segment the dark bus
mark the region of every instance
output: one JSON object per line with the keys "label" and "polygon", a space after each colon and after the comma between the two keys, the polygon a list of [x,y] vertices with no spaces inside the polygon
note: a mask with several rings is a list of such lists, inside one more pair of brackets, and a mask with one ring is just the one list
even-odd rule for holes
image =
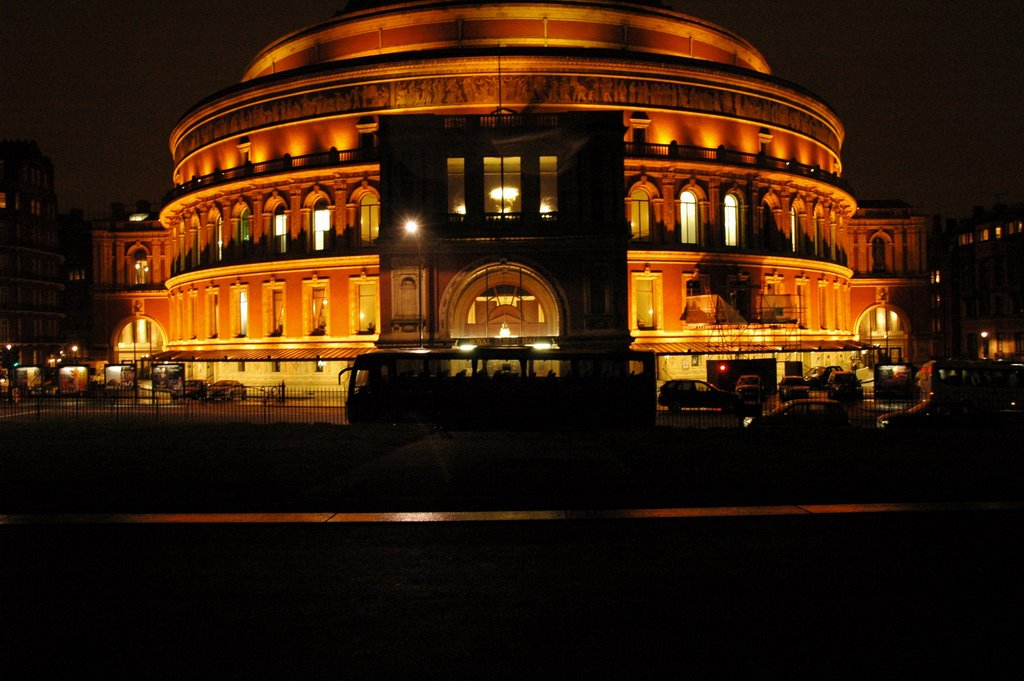
{"label": "dark bus", "polygon": [[380,350],[358,356],[348,374],[348,422],[413,422],[437,424],[447,428],[501,430],[641,426],[654,424],[656,408],[656,377],[654,353],[634,351],[576,351],[522,347],[478,347],[471,350]]}

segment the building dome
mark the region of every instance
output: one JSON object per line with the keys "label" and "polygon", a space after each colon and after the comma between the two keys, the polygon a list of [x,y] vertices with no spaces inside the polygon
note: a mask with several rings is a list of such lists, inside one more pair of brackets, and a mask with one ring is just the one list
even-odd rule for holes
{"label": "building dome", "polygon": [[[747,40],[722,27],[656,3],[619,0],[502,1],[352,0],[334,17],[284,36],[256,53],[238,84],[209,96],[184,114],[170,135],[175,182],[160,216],[173,243],[169,349],[189,355],[344,358],[380,345],[449,345],[466,336],[481,339],[512,326],[522,338],[544,336],[564,345],[637,346],[668,354],[743,348],[838,348],[851,339],[847,222],[857,206],[842,176],[841,150],[845,131],[836,113],[814,93],[774,76],[763,56]],[[415,218],[422,228],[413,239],[400,226]]]}

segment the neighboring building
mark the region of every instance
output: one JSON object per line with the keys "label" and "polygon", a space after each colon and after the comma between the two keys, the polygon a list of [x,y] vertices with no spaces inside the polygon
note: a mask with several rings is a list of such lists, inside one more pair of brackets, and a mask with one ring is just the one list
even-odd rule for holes
{"label": "neighboring building", "polygon": [[0,141],[0,343],[6,368],[17,362],[25,366],[52,367],[61,359],[63,307],[61,273],[63,258],[60,251],[53,165],[34,141]]}
{"label": "neighboring building", "polygon": [[[166,349],[159,359],[206,360],[205,375],[269,371],[329,382],[346,360],[379,345],[450,346],[458,342],[522,344],[551,339],[563,347],[638,347],[659,353],[662,378],[703,371],[705,357],[774,357],[778,362],[847,365],[860,359],[857,323],[879,298],[854,302],[854,197],[842,177],[843,124],[822,99],[774,75],[757,48],[728,30],[653,3],[620,1],[468,2],[351,0],[345,10],[321,24],[291,33],[257,53],[239,84],[205,99],[185,114],[171,135],[175,186],[159,216],[171,239]],[[316,359],[318,371],[287,360]],[[270,358],[273,370],[250,363]]]}
{"label": "neighboring building", "polygon": [[166,347],[167,336],[168,300],[165,282],[170,275],[171,251],[171,238],[147,202],[141,201],[131,210],[122,204],[112,204],[110,216],[92,221],[89,271],[90,275],[93,328],[86,342],[91,358],[102,358],[111,363],[144,363]]}
{"label": "neighboring building", "polygon": [[879,349],[875,357],[881,361],[906,362],[921,362],[935,355],[936,347],[932,337],[932,308],[929,295],[928,240],[934,218],[916,211],[904,202],[896,200],[858,201],[858,210],[850,221],[851,254],[849,263],[854,272],[851,299],[856,321],[854,328],[858,340]]}
{"label": "neighboring building", "polygon": [[945,312],[941,321],[948,344],[950,356],[966,358],[991,358],[1024,361],[1024,203],[1011,206],[999,205],[989,210],[976,208],[971,218],[947,221],[945,231],[935,236],[934,261],[932,270],[933,295],[948,302],[940,308]]}

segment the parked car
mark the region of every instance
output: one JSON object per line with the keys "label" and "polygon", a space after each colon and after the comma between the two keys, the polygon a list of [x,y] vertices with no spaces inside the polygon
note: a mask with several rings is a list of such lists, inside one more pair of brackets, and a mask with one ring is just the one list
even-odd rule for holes
{"label": "parked car", "polygon": [[673,412],[677,412],[683,409],[715,409],[725,412],[735,412],[741,403],[740,397],[736,394],[716,387],[705,381],[692,379],[667,380],[659,389],[658,403],[666,407]]}
{"label": "parked car", "polygon": [[863,395],[863,388],[860,381],[853,372],[845,371],[832,371],[826,385],[829,399],[838,400],[855,400],[862,399]]}
{"label": "parked car", "polygon": [[849,426],[849,420],[846,411],[840,403],[834,400],[803,398],[788,401],[761,416],[750,416],[743,419],[743,427],[825,427],[836,428]]}
{"label": "parked car", "polygon": [[240,382],[236,380],[224,379],[215,382],[207,388],[207,399],[212,400],[227,400],[240,399],[244,400],[246,397],[246,387]]}
{"label": "parked car", "polygon": [[207,398],[209,384],[206,380],[198,379],[185,380],[183,394],[185,399],[203,400]]}
{"label": "parked car", "polygon": [[746,402],[760,402],[764,396],[761,379],[759,375],[753,374],[740,375],[735,386],[735,392]]}
{"label": "parked car", "polygon": [[789,375],[782,378],[778,384],[779,400],[785,402],[795,399],[801,399],[808,398],[810,390],[806,380],[802,376],[796,375]]}
{"label": "parked car", "polygon": [[929,428],[946,429],[968,428],[973,429],[986,429],[999,428],[1001,424],[1000,416],[997,412],[980,410],[968,403],[961,402],[949,403],[921,402],[905,410],[886,413],[877,417],[876,424],[877,428],[892,429]]}
{"label": "parked car", "polygon": [[816,390],[822,390],[826,389],[828,380],[833,372],[842,370],[841,366],[833,365],[827,366],[819,366],[815,367],[805,376],[809,389]]}

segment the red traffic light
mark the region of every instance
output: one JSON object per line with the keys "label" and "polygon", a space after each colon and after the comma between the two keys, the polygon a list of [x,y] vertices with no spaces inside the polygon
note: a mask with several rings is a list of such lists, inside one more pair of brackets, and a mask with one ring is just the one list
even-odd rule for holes
{"label": "red traffic light", "polygon": [[718,372],[723,373],[728,372],[729,368],[728,364],[722,363],[718,365]]}

